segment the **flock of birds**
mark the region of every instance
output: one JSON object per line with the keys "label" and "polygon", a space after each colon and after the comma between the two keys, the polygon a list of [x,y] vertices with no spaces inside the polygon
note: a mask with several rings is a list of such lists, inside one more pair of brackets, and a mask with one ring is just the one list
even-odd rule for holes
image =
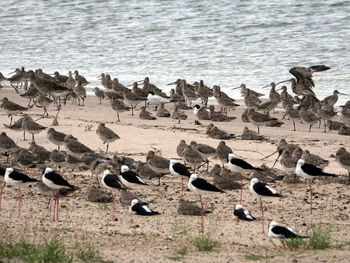
{"label": "flock of birds", "polygon": [[[252,221],[256,219],[249,211],[243,208],[243,173],[262,170],[235,155],[230,147],[221,141],[216,149],[206,144],[199,144],[194,141],[188,145],[182,139],[175,150],[183,163],[175,159],[169,160],[150,150],[146,157],[146,163],[137,164],[133,159],[115,155],[110,158],[95,152],[72,136],[58,131],[53,128],[47,130],[47,139],[57,146],[57,150],[50,152],[35,143],[35,135],[47,129],[35,121],[26,112],[35,106],[43,109],[43,117],[49,117],[48,106],[53,103],[58,111],[70,100],[79,106],[85,106],[86,86],[90,83],[76,70],[67,76],[56,73],[52,75],[44,73],[41,69],[25,71],[23,67],[16,70],[13,76],[6,78],[0,73],[0,84],[6,82],[22,97],[29,99],[28,106],[22,106],[3,97],[0,108],[9,114],[10,124],[4,124],[6,128],[17,131],[23,131],[23,139],[28,132],[32,135],[32,141],[29,149],[20,148],[4,131],[0,135],[0,152],[11,159],[12,165],[27,169],[37,166],[43,168],[39,184],[42,191],[53,191],[54,209],[52,221],[58,220],[59,196],[64,189],[72,191],[80,189],[71,184],[56,171],[45,164],[49,161],[58,167],[64,166],[73,169],[82,167],[91,170],[92,175],[96,175],[98,184],[110,191],[112,199],[112,218],[114,219],[115,204],[113,190],[118,189],[128,190],[129,196],[131,223],[133,222],[132,214],[147,215],[155,215],[160,213],[149,209],[148,204],[132,198],[131,190],[148,185],[140,178],[145,174],[160,178],[168,173],[182,177],[181,199],[183,197],[184,179],[188,180],[188,189],[200,196],[202,223],[203,228],[203,208],[202,195],[208,192],[226,193],[196,174],[196,170],[206,164],[208,169],[208,158],[215,156],[233,172],[240,174],[241,188],[240,203],[235,206],[234,215],[237,219]],[[148,77],[141,81],[134,82],[131,89],[120,83],[117,78],[112,79],[110,75],[101,73],[100,79],[104,89],[96,88],[92,89],[101,104],[103,99],[109,98],[112,109],[116,111],[119,122],[121,113],[131,110],[132,116],[137,105],[142,104],[139,119],[154,120],[158,117],[170,117],[179,121],[187,119],[186,110],[192,109],[198,120],[210,120],[214,122],[232,121],[236,118],[228,116],[228,111],[233,110],[239,105],[216,85],[210,88],[201,81],[189,84],[183,78],[168,84],[177,86],[168,95],[151,82]],[[266,86],[271,88],[268,100],[264,102],[260,99],[264,94],[248,89],[243,83],[240,87],[246,109],[242,115],[242,120],[257,125],[258,133],[251,131],[255,138],[260,138],[260,126],[271,126],[280,127],[284,122],[269,115],[281,102],[285,112],[285,117],[292,119],[295,131],[295,121],[299,120],[309,125],[309,133],[314,124],[323,121],[325,133],[328,126],[337,124],[331,120],[337,115],[334,106],[342,92],[335,90],[332,95],[320,100],[312,89],[316,86],[311,76],[314,72],[327,71],[329,67],[322,65],[308,67],[294,67],[289,71],[295,78]],[[310,189],[310,213],[312,213],[312,192],[311,179],[321,176],[336,176],[322,170],[329,162],[282,139],[277,148],[278,156],[273,167],[279,158],[283,167],[308,180]],[[24,172],[13,168],[0,166],[0,210],[2,197],[2,181],[19,189],[18,216],[21,208],[21,186],[39,181],[30,177]],[[264,233],[264,221],[262,197],[282,197],[279,193],[267,184],[251,178],[249,190],[260,198],[260,206],[262,214],[262,229]],[[303,237],[290,228],[279,225],[273,221],[269,223],[268,236],[280,238]],[[100,123],[96,132],[98,136],[106,146],[106,154],[110,143],[120,138],[113,130]],[[339,164],[348,171],[350,181],[350,153],[340,147],[335,156]],[[230,139],[234,136],[221,130],[211,123],[207,128],[208,136],[222,140]],[[342,107],[341,114],[342,121],[341,128],[350,124],[350,100]],[[286,85],[281,87],[282,93],[277,92],[276,86],[287,81],[291,83],[291,88],[295,96],[288,93]],[[146,110],[148,105],[154,105],[156,109],[156,116]],[[207,105],[212,96],[221,110],[216,110],[214,105]],[[169,112],[164,106],[168,103],[174,103],[173,112]],[[23,116],[13,123],[13,115],[25,112]],[[202,102],[191,106],[198,98]],[[65,148],[65,152],[60,151],[61,146]],[[57,123],[58,112],[54,119]],[[142,82],[143,88],[137,87]]]}

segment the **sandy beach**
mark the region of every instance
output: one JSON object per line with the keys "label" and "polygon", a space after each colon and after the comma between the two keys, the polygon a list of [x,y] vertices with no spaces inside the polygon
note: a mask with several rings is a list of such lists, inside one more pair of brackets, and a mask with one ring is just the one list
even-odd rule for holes
{"label": "sandy beach", "polygon": [[[199,235],[201,216],[186,216],[177,214],[182,180],[169,174],[161,178],[161,185],[157,186],[157,179],[142,178],[150,185],[135,191],[143,201],[147,202],[152,209],[161,213],[157,216],[148,217],[134,216],[134,225],[129,224],[129,208],[121,205],[119,201],[120,192],[116,191],[116,221],[111,220],[111,204],[92,203],[86,197],[91,187],[96,185],[96,179],[90,176],[90,171],[71,171],[67,168],[62,174],[69,182],[81,188],[68,196],[61,199],[59,222],[52,223],[50,216],[53,204],[47,209],[48,198],[42,195],[36,185],[23,188],[22,211],[21,218],[17,219],[17,201],[18,193],[15,188],[5,186],[0,214],[0,240],[25,236],[34,241],[38,241],[56,236],[63,240],[65,244],[72,246],[77,242],[87,242],[97,249],[103,259],[115,262],[172,262],[176,259],[185,262],[245,262],[249,254],[262,255],[261,262],[347,262],[350,255],[348,247],[341,249],[332,248],[327,250],[294,252],[283,247],[278,240],[272,241],[266,234],[261,234],[261,220],[251,222],[237,221],[233,218],[233,209],[235,204],[239,203],[239,190],[227,191],[223,194],[214,193],[203,196],[203,202],[212,212],[204,217],[205,232],[211,232],[211,237],[219,242],[213,252],[198,252],[190,240]],[[309,215],[309,193],[307,184],[301,178],[301,183],[287,185],[280,180],[270,184],[282,194],[283,198],[264,198],[265,214],[265,233],[270,220],[289,226],[301,233],[305,233],[312,223],[330,230],[333,243],[349,242],[350,238],[350,225],[349,221],[350,199],[347,171],[339,166],[333,157],[339,147],[349,147],[349,137],[338,135],[336,131],[323,132],[323,128],[314,127],[309,134],[307,124],[297,123],[297,131],[293,131],[292,120],[283,120],[283,127],[260,127],[260,133],[267,138],[262,141],[240,140],[244,127],[257,131],[256,127],[250,123],[243,123],[241,119],[243,106],[234,111],[229,111],[228,115],[238,119],[224,123],[213,123],[218,127],[237,136],[225,142],[238,155],[256,166],[264,164],[271,167],[277,155],[261,160],[265,156],[274,152],[281,138],[297,144],[301,147],[330,161],[325,170],[340,175],[336,178],[315,180],[314,184],[313,215]],[[154,150],[167,159],[177,158],[176,147],[182,138],[188,143],[193,140],[210,145],[216,148],[220,141],[208,137],[205,132],[206,128],[210,121],[200,121],[203,125],[194,125],[196,118],[191,110],[186,111],[188,119],[180,122],[169,118],[157,118],[157,120],[142,120],[138,117],[140,104],[133,117],[129,111],[120,114],[121,123],[117,123],[117,115],[111,108],[109,101],[105,99],[100,106],[96,97],[92,96],[86,99],[84,107],[79,107],[68,101],[59,113],[57,130],[75,136],[78,140],[97,152],[105,151],[105,146],[96,134],[98,123],[103,122],[122,138],[110,144],[110,158],[115,153],[144,161],[149,150]],[[249,192],[250,173],[244,176],[243,195],[244,205],[256,218],[261,219],[258,198]],[[23,141],[23,133],[10,130],[3,125],[10,123],[6,112],[0,110],[0,132],[6,132],[20,147],[29,148],[29,141]],[[41,118],[42,110],[33,106],[27,113],[40,124],[47,127],[52,127],[53,118]],[[23,106],[27,105],[28,101],[9,89],[0,89],[0,99],[5,97]],[[47,138],[47,130],[35,135],[35,142],[50,151],[57,148]],[[184,200],[196,201],[199,206],[199,197],[186,190]],[[41,170],[37,168],[30,168],[27,173],[37,179],[41,177]],[[210,173],[202,170],[197,174],[212,183]],[[280,175],[287,175],[279,161],[275,167]],[[187,247],[187,253],[180,257],[177,250]],[[47,109],[50,115],[57,114],[52,105]],[[220,160],[210,159],[210,170]],[[280,119],[284,114],[279,111],[271,115]],[[2,156],[1,164],[7,167],[6,158]],[[167,104],[166,108],[172,111],[173,104]],[[16,121],[20,116],[13,116]],[[151,108],[147,109],[155,114]]]}

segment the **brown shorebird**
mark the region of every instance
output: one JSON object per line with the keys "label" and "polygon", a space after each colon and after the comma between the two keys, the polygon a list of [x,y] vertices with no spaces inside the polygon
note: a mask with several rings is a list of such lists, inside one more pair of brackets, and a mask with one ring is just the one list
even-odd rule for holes
{"label": "brown shorebird", "polygon": [[99,89],[100,88],[96,87],[93,89],[93,91],[95,95],[99,100],[100,101],[99,104],[103,104],[102,103],[101,101],[105,98],[104,91]]}
{"label": "brown shorebird", "polygon": [[278,103],[281,102],[281,95],[277,92],[275,88],[276,88],[276,84],[273,82],[271,82],[270,87],[271,85],[271,89],[269,95],[269,99],[270,101],[274,101]]}
{"label": "brown shorebird", "polygon": [[227,144],[223,141],[220,141],[216,149],[216,154],[217,158],[221,161],[222,165],[223,168],[228,161],[228,155],[229,153],[233,153],[232,149],[226,145]]}
{"label": "brown shorebird", "polygon": [[80,75],[79,74],[78,70],[75,70],[74,72],[75,76],[75,80],[78,84],[80,82],[82,86],[86,86],[88,83],[89,85],[89,83],[84,76]]}
{"label": "brown shorebird", "polygon": [[56,131],[54,128],[49,128],[47,132],[47,136],[50,142],[51,142],[56,145],[57,145],[58,149],[58,152],[60,149],[60,145],[61,147],[64,143],[64,139],[66,136],[66,134],[61,132]]}
{"label": "brown shorebird", "polygon": [[161,102],[157,110],[156,115],[158,117],[170,117],[170,112],[166,109],[165,109],[164,105],[163,101],[162,104]]}
{"label": "brown shorebird", "polygon": [[116,92],[121,94],[126,90],[128,90],[128,88],[124,85],[119,82],[118,78],[114,78],[112,81],[112,89]]}
{"label": "brown shorebird", "polygon": [[261,102],[261,101],[258,97],[253,94],[252,94],[250,90],[247,90],[247,92],[244,98],[244,102],[247,108],[256,108]]}
{"label": "brown shorebird", "polygon": [[225,131],[220,129],[212,124],[211,122],[207,127],[206,130],[206,134],[210,137],[214,139],[227,140],[234,138],[234,134],[229,134]]}
{"label": "brown shorebird", "polygon": [[176,93],[174,89],[171,89],[170,92],[170,97],[171,101],[176,102],[182,102],[184,101],[184,97],[183,96]]}
{"label": "brown shorebird", "polygon": [[104,91],[104,93],[105,97],[106,97],[111,101],[119,99],[122,100],[124,99],[123,95],[114,91]]}
{"label": "brown shorebird", "polygon": [[176,95],[181,96],[183,98],[182,90],[181,79],[177,79],[176,81],[168,84],[166,85],[176,85],[176,87],[174,91]]}
{"label": "brown shorebird", "polygon": [[290,105],[288,105],[288,108],[286,110],[286,115],[290,117],[292,119],[293,123],[293,127],[294,129],[292,130],[296,131],[295,121],[298,120],[300,120],[300,110],[296,109],[295,109]]}
{"label": "brown shorebird", "polygon": [[34,135],[39,133],[46,129],[48,127],[45,127],[35,122],[30,118],[25,116],[22,122],[22,126],[23,130],[31,134],[32,134],[32,142],[36,141],[35,140]]}
{"label": "brown shorebird", "polygon": [[28,150],[23,148],[14,153],[13,158],[13,163],[17,166],[18,166],[22,167],[26,169],[31,167],[35,167],[36,166],[36,162],[35,158],[31,152]]}
{"label": "brown shorebird", "polygon": [[343,93],[342,93],[337,90],[334,90],[333,95],[329,96],[322,100],[322,103],[327,106],[329,107],[333,107],[336,103],[338,100],[338,95],[348,95]]}
{"label": "brown shorebird", "polygon": [[[170,161],[167,159],[163,157],[159,156],[154,153],[154,151],[149,151],[147,154],[146,158],[146,162],[149,167],[150,168],[155,172],[158,174],[163,175],[168,174],[169,172]],[[157,177],[159,178],[158,185],[160,185],[160,178],[161,176]]]}
{"label": "brown shorebird", "polygon": [[174,106],[173,113],[171,114],[171,118],[173,119],[177,119],[178,121],[179,124],[180,122],[180,120],[185,120],[187,119],[187,115],[182,111],[179,110],[177,105],[175,103]]}
{"label": "brown shorebird", "polygon": [[312,125],[320,120],[321,119],[312,112],[304,108],[301,108],[300,115],[302,121],[308,124],[309,124],[309,132],[311,132]]}
{"label": "brown shorebird", "polygon": [[133,111],[136,107],[137,105],[138,104],[142,102],[145,101],[145,98],[141,97],[136,94],[129,91],[130,90],[125,90],[123,93],[123,97],[126,102],[126,103],[130,105],[132,112],[132,116],[133,114],[134,116]]}
{"label": "brown shorebird", "polygon": [[249,121],[258,127],[258,135],[260,131],[259,126],[265,125],[269,125],[273,122],[277,121],[277,119],[261,113],[257,112],[253,109],[249,109],[247,114]]}
{"label": "brown shorebird", "polygon": [[293,97],[293,96],[288,93],[287,88],[286,86],[283,86],[278,90],[282,90],[281,95],[282,106],[286,111],[289,107],[293,107],[294,104],[296,104],[296,102]]}
{"label": "brown shorebird", "polygon": [[347,101],[345,105],[339,106],[342,108],[341,113],[341,119],[344,124],[350,127],[350,101]]}
{"label": "brown shorebird", "polygon": [[13,117],[12,115],[16,113],[21,113],[28,110],[28,108],[24,107],[13,102],[7,99],[9,98],[5,97],[3,99],[2,97],[0,108],[4,109],[8,114],[11,119],[10,120],[10,127],[12,124]]}
{"label": "brown shorebird", "polygon": [[9,138],[5,132],[1,132],[0,137],[0,150],[3,154],[4,153],[10,154],[16,152],[19,148],[19,147],[10,137]]}
{"label": "brown shorebird", "polygon": [[227,122],[236,119],[236,117],[229,117],[226,115],[220,112],[216,112],[215,109],[214,105],[210,105],[209,108],[209,116],[211,121],[222,122]]}
{"label": "brown shorebird", "polygon": [[301,158],[306,162],[311,164],[315,166],[321,167],[322,169],[326,167],[329,163],[329,161],[322,158],[318,155],[312,154],[307,150],[304,150],[302,155]]}
{"label": "brown shorebird", "polygon": [[25,139],[25,132],[22,127],[22,123],[24,118],[23,116],[22,118],[18,119],[14,124],[10,126],[6,124],[4,124],[5,127],[10,129],[14,131],[22,131],[24,132],[23,136],[24,134],[24,141]]}
{"label": "brown shorebird", "polygon": [[337,151],[335,156],[336,160],[339,164],[342,167],[348,171],[349,180],[350,182],[350,154],[344,147],[340,147]]}
{"label": "brown shorebird", "polygon": [[181,158],[183,159],[183,153],[186,145],[187,145],[185,141],[186,140],[180,140],[180,141],[176,149],[177,155]]}
{"label": "brown shorebird", "polygon": [[143,106],[142,105],[141,110],[139,114],[139,118],[141,119],[148,120],[156,120],[156,117],[153,116],[151,112],[147,111],[145,106]]}
{"label": "brown shorebird", "polygon": [[264,136],[263,135],[259,135],[258,133],[254,131],[249,129],[248,127],[244,127],[243,133],[242,136],[242,140],[263,140],[264,138]]}
{"label": "brown shorebird", "polygon": [[274,100],[269,100],[265,102],[263,102],[260,104],[256,106],[257,111],[262,111],[267,115],[269,116],[270,115],[270,111],[275,109],[277,106],[279,102]]}
{"label": "brown shorebird", "polygon": [[202,157],[206,159],[207,167],[207,172],[209,167],[209,162],[208,158],[213,157],[216,155],[216,150],[215,148],[210,146],[206,144],[198,143],[195,141],[191,141],[190,144],[191,148],[198,151],[202,156]]}
{"label": "brown shorebird", "polygon": [[[323,120],[324,124],[324,132],[326,132],[327,121],[328,121],[335,117],[337,114],[338,113],[331,109],[330,109],[327,107],[320,105],[322,104],[317,104],[316,107],[316,112],[319,117]],[[309,163],[309,162],[304,159],[305,162]]]}
{"label": "brown shorebird", "polygon": [[108,153],[109,143],[113,142],[118,139],[120,139],[120,137],[110,129],[111,128],[106,127],[104,123],[100,123],[96,132],[99,137],[103,142],[103,144],[107,143],[106,152],[107,153]]}
{"label": "brown shorebird", "polygon": [[183,79],[181,82],[182,88],[182,93],[186,100],[190,102],[190,108],[191,106],[192,101],[198,99],[199,97],[196,93],[194,88],[195,87],[186,83],[186,80]]}
{"label": "brown shorebird", "polygon": [[130,109],[130,107],[129,107],[122,102],[124,101],[117,99],[113,100],[111,102],[112,109],[117,112],[117,114],[118,120],[116,121],[120,122],[120,120],[119,113],[126,112],[124,111],[129,111]]}
{"label": "brown shorebird", "polygon": [[42,94],[40,94],[38,98],[36,103],[38,107],[38,105],[44,109],[43,116],[44,117],[49,117],[49,115],[47,109],[49,106],[53,101],[54,100],[49,99],[49,98]]}
{"label": "brown shorebird", "polygon": [[39,93],[38,89],[34,87],[35,86],[31,84],[28,90],[22,94],[20,94],[21,97],[29,99],[28,106],[29,108],[30,106],[31,101],[35,99],[39,94]]}
{"label": "brown shorebird", "polygon": [[338,121],[334,121],[328,120],[327,122],[326,120],[326,125],[330,131],[333,130],[339,131],[344,124],[343,123]]}
{"label": "brown shorebird", "polygon": [[73,72],[69,71],[68,76],[68,78],[65,84],[65,85],[69,90],[73,90],[76,84],[76,82],[72,75],[72,73]]}
{"label": "brown shorebird", "polygon": [[61,152],[58,151],[58,150],[54,150],[50,153],[49,157],[50,161],[56,165],[58,167],[63,167],[65,163],[66,159],[65,155]]}
{"label": "brown shorebird", "polygon": [[[78,84],[73,88],[74,93],[77,95],[78,99],[78,106],[83,106],[84,106],[85,99],[87,95],[86,94],[86,90],[80,81],[76,83]],[[80,98],[83,102],[82,105],[80,103]]]}
{"label": "brown shorebird", "polygon": [[194,149],[189,145],[186,145],[184,149],[183,155],[183,159],[185,163],[190,165],[193,166],[194,171],[196,171],[196,168],[202,164],[206,162],[206,159],[202,157],[201,153]]}
{"label": "brown shorebird", "polygon": [[155,85],[151,83],[150,82],[149,77],[145,77],[145,79],[143,81],[143,90],[145,90],[149,92],[153,92],[154,94],[164,98],[168,98],[168,96],[160,89]]}
{"label": "brown shorebird", "polygon": [[42,146],[37,145],[35,142],[32,142],[30,145],[29,149],[32,153],[37,162],[42,163],[43,163],[49,160],[50,158],[50,152],[47,150]]}
{"label": "brown shorebird", "polygon": [[199,106],[197,103],[195,106],[194,104],[193,111],[196,116],[197,116],[198,120],[210,120],[209,113],[207,109]]}
{"label": "brown shorebird", "polygon": [[242,84],[238,87],[232,89],[241,89],[241,96],[244,97],[248,94],[247,93],[256,97],[261,97],[265,95],[265,94],[260,93],[255,91],[248,88],[247,88],[245,84]]}
{"label": "brown shorebird", "polygon": [[197,88],[195,88],[195,90],[202,102],[202,105],[207,105],[208,103],[208,99],[213,96],[213,90],[208,87],[205,85],[204,84],[203,80],[200,80],[199,84]]}
{"label": "brown shorebird", "polygon": [[303,152],[300,148],[296,148],[292,153],[288,151],[283,151],[280,162],[283,167],[284,167],[286,171],[291,172],[291,171],[295,171],[295,168],[298,161],[301,157],[303,153]]}
{"label": "brown shorebird", "polygon": [[68,154],[80,159],[84,154],[89,153],[93,153],[93,151],[89,148],[83,144],[77,141],[74,137],[70,135],[66,135],[64,139],[64,146],[66,149]]}
{"label": "brown shorebird", "polygon": [[149,91],[145,89],[140,88],[139,89],[138,84],[139,83],[135,82],[133,84],[132,92],[139,96],[140,97],[144,98],[144,100],[147,100],[147,98]]}
{"label": "brown shorebird", "polygon": [[66,86],[66,83],[69,77],[64,75],[62,75],[57,71],[55,72],[54,73],[54,77],[56,82],[61,85],[64,86]]}
{"label": "brown shorebird", "polygon": [[101,85],[106,89],[107,89],[106,86],[105,82],[106,84],[106,77],[105,73],[101,73],[101,75],[96,78],[101,80]]}
{"label": "brown shorebird", "polygon": [[234,110],[235,108],[236,107],[240,105],[236,104],[234,99],[230,97],[225,93],[220,90],[221,89],[220,86],[216,85],[214,85],[213,88],[213,95],[215,98],[217,102],[226,114],[227,114],[227,110],[230,109]]}

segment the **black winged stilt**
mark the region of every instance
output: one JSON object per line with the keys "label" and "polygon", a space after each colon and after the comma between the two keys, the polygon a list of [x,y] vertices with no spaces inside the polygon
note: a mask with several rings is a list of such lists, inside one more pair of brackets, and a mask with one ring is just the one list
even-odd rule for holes
{"label": "black winged stilt", "polygon": [[78,188],[70,184],[59,174],[53,171],[53,169],[49,167],[45,167],[43,171],[42,177],[41,179],[43,183],[53,191],[54,207],[53,216],[52,221],[58,221],[59,201],[59,191],[60,189],[64,189],[77,190]]}
{"label": "black winged stilt", "polygon": [[157,215],[161,213],[154,211],[149,208],[147,203],[141,202],[137,199],[133,199],[132,201],[129,209],[130,213],[136,214],[139,215],[146,216]]}
{"label": "black winged stilt", "polygon": [[228,156],[228,167],[231,171],[235,172],[240,173],[241,192],[240,197],[240,204],[242,205],[243,200],[242,196],[243,192],[243,172],[248,171],[259,170],[261,171],[262,169],[254,167],[249,163],[244,160],[237,157],[232,153],[229,153]]}
{"label": "black winged stilt", "polygon": [[209,192],[218,192],[225,193],[222,190],[211,184],[204,179],[200,178],[195,174],[191,174],[188,184],[188,188],[193,192],[194,192],[200,196],[201,208],[201,218],[202,220],[201,225],[203,229],[204,224],[203,223],[203,209],[202,194]]}
{"label": "black winged stilt", "polygon": [[250,192],[258,196],[259,196],[260,202],[260,206],[262,214],[262,233],[264,233],[264,219],[263,206],[261,197],[264,196],[279,197],[281,196],[277,191],[266,184],[261,182],[260,181],[259,183],[257,178],[252,178],[251,181],[250,188]]}
{"label": "black winged stilt", "polygon": [[112,190],[117,189],[123,189],[124,187],[116,174],[111,173],[111,171],[107,169],[103,172],[103,176],[101,182],[104,187],[110,190],[111,195],[112,199],[112,220],[116,219],[115,218],[115,198]]}
{"label": "black winged stilt", "polygon": [[27,175],[16,171],[12,168],[6,168],[4,178],[4,180],[7,185],[11,185],[17,187],[18,187],[19,193],[18,212],[18,217],[20,217],[21,199],[21,187],[27,184],[33,183],[39,181],[36,179],[32,178]]}
{"label": "black winged stilt", "polygon": [[237,204],[234,209],[234,217],[238,220],[240,219],[246,221],[252,221],[256,220],[256,218],[252,216],[250,212],[242,207],[242,205],[238,204]]}
{"label": "black winged stilt", "polygon": [[275,221],[271,221],[269,224],[268,235],[269,237],[276,238],[284,239],[289,238],[307,238],[307,236],[302,236],[296,233],[292,228],[279,225]]}
{"label": "black winged stilt", "polygon": [[303,159],[299,159],[297,163],[295,171],[297,175],[301,176],[302,177],[307,180],[308,180],[308,182],[310,190],[310,214],[312,214],[312,188],[311,181],[312,179],[317,177],[318,176],[331,176],[333,177],[337,175],[333,174],[332,174],[324,172],[323,171],[322,169],[311,164],[305,162]]}
{"label": "black winged stilt", "polygon": [[181,163],[176,161],[177,160],[170,160],[170,162],[169,171],[174,175],[181,176],[182,178],[182,184],[181,197],[182,200],[183,196],[184,188],[184,182],[183,184],[184,177],[188,178],[192,175],[191,174],[188,169],[185,165]]}

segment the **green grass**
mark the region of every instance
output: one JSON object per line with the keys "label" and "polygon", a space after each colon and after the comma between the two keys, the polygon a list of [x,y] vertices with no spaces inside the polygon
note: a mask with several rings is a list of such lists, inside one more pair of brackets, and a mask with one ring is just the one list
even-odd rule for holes
{"label": "green grass", "polygon": [[27,239],[23,238],[17,242],[10,238],[8,241],[0,241],[0,262],[9,262],[44,263],[65,263],[76,262],[78,258],[81,262],[91,262],[104,263],[109,262],[103,260],[97,251],[93,247],[89,246],[76,244],[74,248],[67,248],[63,242],[55,238],[40,243],[34,244],[30,242]]}
{"label": "green grass", "polygon": [[260,254],[259,254],[247,253],[249,254],[245,254],[245,257],[244,255],[245,260],[250,261],[256,261],[269,258],[269,256],[264,255],[266,256],[264,256]]}
{"label": "green grass", "polygon": [[209,232],[206,232],[205,234],[204,230],[199,231],[199,235],[195,237],[193,241],[193,245],[195,246],[198,251],[210,251],[214,250],[214,248],[218,247],[218,241],[211,236],[213,235]]}
{"label": "green grass", "polygon": [[292,238],[288,239],[281,239],[281,243],[282,243],[284,247],[286,247],[291,250],[295,250],[302,249],[306,247],[307,247],[308,241],[304,239],[300,238]]}

